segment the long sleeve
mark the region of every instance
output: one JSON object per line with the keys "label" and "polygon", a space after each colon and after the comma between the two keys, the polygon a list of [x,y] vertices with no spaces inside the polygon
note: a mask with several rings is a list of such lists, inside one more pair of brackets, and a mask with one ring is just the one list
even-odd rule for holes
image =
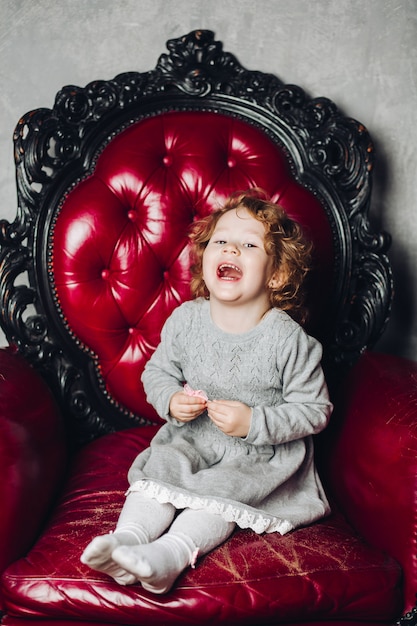
{"label": "long sleeve", "polygon": [[332,409],[321,365],[322,349],[318,341],[306,334],[302,329],[298,327],[287,339],[284,345],[279,347],[277,358],[277,369],[281,371],[282,387],[282,401],[275,406],[257,406],[253,407],[251,426],[245,441],[254,445],[279,444],[299,439],[319,432],[327,426]]}
{"label": "long sleeve", "polygon": [[183,388],[183,374],[180,363],[180,352],[177,345],[178,331],[178,310],[176,310],[167,320],[162,330],[160,343],[145,367],[144,371],[142,375],[142,380],[147,397],[148,402],[154,407],[160,417],[179,426],[182,424],[169,415],[169,406],[172,395]]}

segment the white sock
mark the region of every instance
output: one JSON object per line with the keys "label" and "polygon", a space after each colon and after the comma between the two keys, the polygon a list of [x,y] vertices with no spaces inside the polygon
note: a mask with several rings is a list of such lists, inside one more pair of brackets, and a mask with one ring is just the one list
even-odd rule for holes
{"label": "white sock", "polygon": [[194,565],[197,553],[197,548],[191,539],[182,533],[175,533],[169,532],[150,544],[131,546],[122,546],[115,549],[112,555],[114,562],[127,572],[136,578],[136,582],[140,582],[145,589],[157,594],[162,594],[168,592],[181,572],[189,565]]}
{"label": "white sock", "polygon": [[113,533],[95,537],[85,549],[80,559],[82,563],[86,564],[92,569],[105,573],[113,578],[117,582],[122,585],[128,585],[136,582],[135,577],[117,564],[112,558],[112,554],[114,550],[122,545],[121,541],[124,534]]}
{"label": "white sock", "polygon": [[112,555],[113,560],[122,568],[136,577],[136,582],[141,582],[143,587],[149,591],[160,594],[168,592],[181,572],[188,566],[194,566],[198,554],[203,555],[210,551],[225,541],[232,533],[235,527],[234,523],[226,522],[221,516],[209,513],[204,510],[195,510],[185,509],[174,520],[169,531],[148,545],[124,546],[115,549]]}
{"label": "white sock", "polygon": [[122,585],[128,585],[136,583],[138,578],[115,562],[112,555],[115,549],[121,546],[136,546],[148,543],[160,535],[171,523],[175,513],[175,508],[169,504],[161,504],[156,501],[145,497],[138,493],[133,493],[128,495],[120,515],[115,532],[96,537],[88,545],[81,556],[80,561],[95,570],[105,573],[113,578],[118,583]]}

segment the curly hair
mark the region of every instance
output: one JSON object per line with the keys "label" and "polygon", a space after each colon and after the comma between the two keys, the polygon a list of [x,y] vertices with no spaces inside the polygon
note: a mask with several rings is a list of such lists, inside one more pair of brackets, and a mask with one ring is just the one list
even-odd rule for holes
{"label": "curly hair", "polygon": [[287,312],[295,319],[301,323],[305,323],[307,316],[304,288],[305,278],[310,268],[312,245],[305,237],[299,224],[289,217],[286,212],[280,205],[273,203],[263,190],[257,188],[253,188],[246,191],[239,191],[232,194],[226,201],[223,207],[217,210],[193,224],[190,236],[192,243],[191,290],[194,297],[204,297],[209,300],[209,294],[203,278],[202,267],[203,254],[220,218],[227,212],[241,208],[245,209],[256,219],[263,223],[265,228],[265,251],[274,258],[273,268],[276,279],[272,280],[268,288],[271,307],[279,308]]}

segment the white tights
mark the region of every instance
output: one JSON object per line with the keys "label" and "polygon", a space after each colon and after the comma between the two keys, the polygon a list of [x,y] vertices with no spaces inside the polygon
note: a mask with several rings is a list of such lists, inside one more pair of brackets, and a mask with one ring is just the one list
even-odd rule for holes
{"label": "white tights", "polygon": [[144,588],[155,593],[165,593],[170,590],[179,574],[188,566],[194,566],[197,555],[204,555],[225,541],[234,530],[235,524],[224,520],[221,516],[209,513],[203,509],[196,510],[184,509],[176,516],[176,508],[171,503],[160,503],[137,492],[130,492],[123,507],[114,533],[95,537],[81,555],[81,561],[97,571],[105,572],[121,585],[127,585],[140,582]]}

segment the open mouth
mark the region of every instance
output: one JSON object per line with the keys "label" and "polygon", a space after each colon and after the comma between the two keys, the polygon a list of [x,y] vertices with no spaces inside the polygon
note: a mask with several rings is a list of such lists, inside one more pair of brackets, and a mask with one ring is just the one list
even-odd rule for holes
{"label": "open mouth", "polygon": [[242,275],[241,269],[237,265],[227,263],[223,263],[219,265],[217,271],[217,275],[220,279],[227,280],[231,281],[240,279]]}

